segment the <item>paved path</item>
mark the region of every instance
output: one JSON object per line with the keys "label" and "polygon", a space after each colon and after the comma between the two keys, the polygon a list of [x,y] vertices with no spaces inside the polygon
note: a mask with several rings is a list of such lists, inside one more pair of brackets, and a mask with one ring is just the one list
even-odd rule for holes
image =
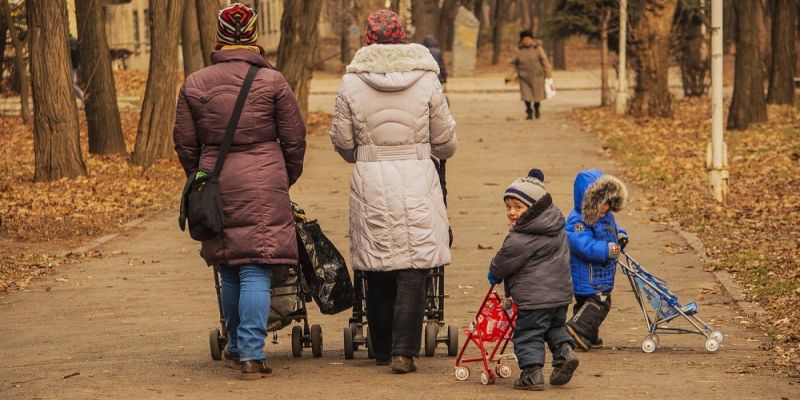
{"label": "paved path", "polygon": [[[322,324],[325,347],[322,359],[290,357],[289,328],[277,333],[278,343],[266,346],[270,364],[277,370],[274,377],[255,382],[238,381],[238,372],[209,358],[207,330],[217,326],[217,311],[210,271],[198,256],[198,245],[177,230],[175,211],[160,213],[101,247],[107,257],[60,268],[57,273],[31,285],[26,291],[5,294],[0,299],[3,345],[0,349],[0,399],[107,399],[240,398],[244,397],[337,399],[361,397],[393,399],[531,398],[555,395],[561,398],[766,399],[800,399],[800,382],[777,378],[760,367],[768,355],[759,349],[764,335],[743,324],[729,296],[721,291],[713,275],[703,270],[700,259],[670,227],[649,222],[650,209],[641,202],[642,191],[631,187],[633,202],[617,218],[631,233],[630,251],[657,275],[669,280],[672,288],[685,302],[698,297],[701,315],[728,335],[718,354],[706,354],[701,336],[662,336],[660,348],[653,354],[642,354],[643,324],[626,281],[620,277],[611,314],[601,333],[609,347],[580,355],[581,364],[572,383],[563,388],[551,388],[543,394],[513,392],[510,379],[488,387],[478,384],[475,368],[470,382],[456,382],[452,375],[453,357],[420,358],[419,373],[404,376],[388,375],[386,367],[375,367],[361,350],[354,360],[343,360],[342,331],[349,315],[323,316],[312,309],[311,322]],[[545,104],[541,121],[523,121],[521,104],[514,93],[453,93],[450,98],[458,124],[459,152],[448,165],[450,215],[455,235],[452,265],[447,268],[447,322],[467,327],[486,289],[485,275],[488,262],[504,238],[505,226],[501,196],[505,185],[534,166],[545,170],[548,188],[564,213],[570,208],[573,175],[583,168],[599,167],[612,172],[616,167],[601,157],[594,139],[565,119],[569,108],[596,104],[598,93],[570,91]],[[347,191],[351,167],[337,157],[325,136],[310,137],[306,172],[292,194],[320,223],[341,250],[347,251]],[[318,95],[311,97],[312,108],[332,109],[332,97]]]}

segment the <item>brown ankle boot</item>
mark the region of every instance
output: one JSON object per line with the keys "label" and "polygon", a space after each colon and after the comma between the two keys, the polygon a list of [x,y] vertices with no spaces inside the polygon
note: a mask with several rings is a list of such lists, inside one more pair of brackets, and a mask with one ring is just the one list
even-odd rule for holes
{"label": "brown ankle boot", "polygon": [[248,360],[241,363],[242,380],[257,380],[263,377],[267,377],[272,375],[272,369],[266,365],[264,361],[254,360]]}
{"label": "brown ankle boot", "polygon": [[404,356],[393,356],[391,362],[391,371],[396,374],[403,374],[417,371],[417,368],[412,357]]}

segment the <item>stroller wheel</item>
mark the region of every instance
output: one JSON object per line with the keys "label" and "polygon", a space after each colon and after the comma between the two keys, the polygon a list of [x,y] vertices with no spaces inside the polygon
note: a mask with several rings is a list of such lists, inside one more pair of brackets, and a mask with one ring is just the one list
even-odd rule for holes
{"label": "stroller wheel", "polygon": [[303,336],[302,327],[298,326],[293,326],[291,334],[291,341],[292,355],[295,357],[301,357],[303,347],[302,342]]}
{"label": "stroller wheel", "polygon": [[660,337],[658,335],[654,334],[650,336],[654,341],[656,345],[656,348],[660,343]]}
{"label": "stroller wheel", "polygon": [[715,331],[712,331],[709,337],[716,340],[718,343],[722,343],[724,340],[724,333],[718,330],[713,330]]}
{"label": "stroller wheel", "polygon": [[480,378],[481,383],[484,385],[490,385],[495,383],[495,378],[493,374],[485,372],[482,372]]}
{"label": "stroller wheel", "polygon": [[352,337],[354,341],[353,348],[354,351],[357,351],[360,347],[358,342],[355,342],[359,339],[363,339],[363,325],[354,322],[349,324],[349,328],[352,333]]}
{"label": "stroller wheel", "polygon": [[434,356],[437,343],[436,339],[438,335],[439,327],[438,323],[435,321],[430,321],[426,324],[425,331],[425,355],[428,357],[432,357]]}
{"label": "stroller wheel", "polygon": [[345,359],[353,359],[354,357],[353,330],[349,327],[343,329],[344,335],[344,353]]}
{"label": "stroller wheel", "polygon": [[657,347],[656,339],[655,341],[650,335],[643,340],[641,347],[642,349],[645,353],[651,353],[655,351]]}
{"label": "stroller wheel", "polygon": [[507,378],[511,377],[513,372],[510,366],[503,364],[499,365],[495,368],[495,370],[496,374],[502,378]]}
{"label": "stroller wheel", "polygon": [[719,341],[718,341],[713,338],[708,338],[705,343],[705,347],[707,351],[712,352],[716,352],[719,348]]}
{"label": "stroller wheel", "polygon": [[220,360],[222,357],[222,348],[224,347],[221,340],[221,335],[219,329],[212,329],[209,333],[209,338],[210,350],[211,356],[213,360]]}
{"label": "stroller wheel", "polygon": [[457,326],[453,325],[448,325],[448,356],[456,356],[458,352],[458,341],[459,331]]}
{"label": "stroller wheel", "polygon": [[455,368],[455,370],[454,375],[458,381],[465,381],[469,378],[470,372],[468,368],[464,366],[459,366]]}
{"label": "stroller wheel", "polygon": [[312,325],[311,328],[310,334],[312,353],[313,357],[321,357],[322,353],[323,343],[321,325]]}

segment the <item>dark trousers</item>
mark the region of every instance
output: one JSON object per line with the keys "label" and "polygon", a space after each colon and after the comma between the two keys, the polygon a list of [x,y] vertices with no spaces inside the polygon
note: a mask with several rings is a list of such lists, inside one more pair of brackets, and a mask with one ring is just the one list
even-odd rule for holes
{"label": "dark trousers", "polygon": [[606,318],[610,310],[611,302],[610,292],[606,292],[590,296],[575,296],[576,302],[573,308],[573,317],[567,322],[574,331],[584,339],[585,343],[589,346],[597,342],[600,326]]}
{"label": "dark trousers", "polygon": [[414,358],[419,352],[425,303],[425,281],[428,270],[423,269],[407,269],[403,270],[380,272],[367,272],[367,314],[370,339],[375,357],[379,360],[387,360],[392,356],[400,355]]}
{"label": "dark trousers", "polygon": [[568,305],[555,308],[532,310],[519,310],[513,337],[514,351],[521,369],[530,368],[536,366],[540,367],[544,365],[545,359],[544,343],[546,342],[553,356],[553,367],[559,367],[563,362],[563,358],[556,355],[563,344],[568,343],[575,348],[575,343],[567,332],[565,323]]}

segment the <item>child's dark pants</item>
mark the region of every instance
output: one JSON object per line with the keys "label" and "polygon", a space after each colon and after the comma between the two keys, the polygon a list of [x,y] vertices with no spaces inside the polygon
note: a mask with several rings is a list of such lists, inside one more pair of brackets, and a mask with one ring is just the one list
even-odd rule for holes
{"label": "child's dark pants", "polygon": [[609,313],[611,305],[611,300],[609,291],[591,296],[575,296],[576,302],[573,308],[573,317],[567,322],[570,326],[577,334],[581,336],[589,347],[597,341],[599,334],[599,328]]}
{"label": "child's dark pants", "polygon": [[377,360],[388,360],[392,356],[400,355],[411,357],[416,356],[419,352],[425,303],[425,281],[428,270],[423,269],[407,269],[383,272],[367,272],[367,312],[369,333],[373,351]]}
{"label": "child's dark pants", "polygon": [[[555,308],[530,310],[519,310],[513,337],[514,350],[521,369],[530,368],[535,365],[543,366],[545,361],[545,353],[544,345],[546,341],[552,354],[557,354],[563,343],[569,343],[574,349],[575,343],[567,332],[565,323],[568,305]],[[559,367],[564,360],[559,357],[553,357],[553,367]]]}

